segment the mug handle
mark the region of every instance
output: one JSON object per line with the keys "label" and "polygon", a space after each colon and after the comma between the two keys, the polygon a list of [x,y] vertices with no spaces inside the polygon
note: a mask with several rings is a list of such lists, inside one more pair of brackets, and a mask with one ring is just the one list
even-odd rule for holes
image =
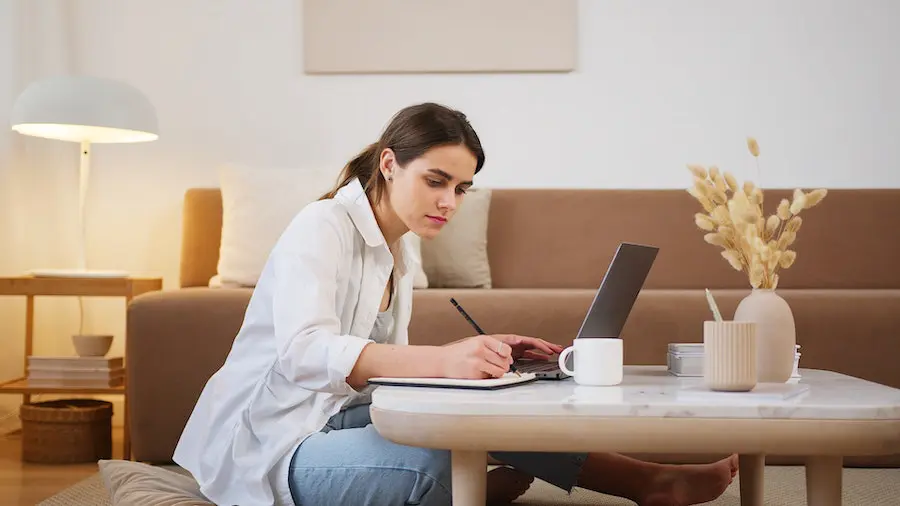
{"label": "mug handle", "polygon": [[574,351],[574,346],[569,346],[559,355],[558,360],[558,364],[560,369],[565,373],[570,376],[574,376],[575,374],[574,370],[569,369],[566,364],[567,357]]}

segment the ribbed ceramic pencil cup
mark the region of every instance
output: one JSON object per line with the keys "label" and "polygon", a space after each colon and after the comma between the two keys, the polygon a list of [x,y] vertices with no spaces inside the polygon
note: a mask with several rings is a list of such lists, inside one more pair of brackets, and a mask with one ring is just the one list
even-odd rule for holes
{"label": "ribbed ceramic pencil cup", "polygon": [[705,321],[703,337],[704,343],[704,381],[707,387],[715,391],[733,391],[738,392],[751,390],[757,385],[757,341],[756,326],[755,322],[739,321]]}

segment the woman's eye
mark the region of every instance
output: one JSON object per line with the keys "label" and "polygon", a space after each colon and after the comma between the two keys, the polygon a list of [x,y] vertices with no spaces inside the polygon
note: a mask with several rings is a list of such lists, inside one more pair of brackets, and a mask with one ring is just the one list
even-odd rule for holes
{"label": "woman's eye", "polygon": [[457,189],[457,194],[463,194],[467,193],[467,189],[465,188],[460,187],[458,188]]}
{"label": "woman's eye", "polygon": [[428,184],[433,187],[437,187],[441,185],[442,183],[441,181],[432,179],[428,179]]}

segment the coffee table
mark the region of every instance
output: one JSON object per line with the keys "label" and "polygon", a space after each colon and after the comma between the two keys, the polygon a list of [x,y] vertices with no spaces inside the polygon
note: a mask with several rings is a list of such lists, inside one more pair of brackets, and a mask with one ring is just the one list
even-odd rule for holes
{"label": "coffee table", "polygon": [[404,445],[451,450],[453,504],[457,506],[485,505],[487,451],[516,451],[715,454],[739,453],[741,506],[763,505],[763,475],[765,455],[806,455],[807,503],[819,506],[841,505],[843,455],[886,455],[900,453],[900,390],[830,371],[801,369],[796,385],[808,385],[808,391],[790,399],[763,399],[737,394],[685,396],[690,390],[702,387],[702,379],[671,376],[664,366],[626,366],[623,384],[613,387],[584,387],[571,380],[541,381],[506,389],[490,391],[390,386],[378,387],[373,393],[371,414],[374,426],[384,438]]}

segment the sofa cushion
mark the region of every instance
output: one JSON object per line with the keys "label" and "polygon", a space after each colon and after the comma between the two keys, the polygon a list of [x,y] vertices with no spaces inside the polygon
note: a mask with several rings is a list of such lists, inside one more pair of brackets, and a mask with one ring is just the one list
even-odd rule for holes
{"label": "sofa cushion", "polygon": [[220,250],[216,276],[210,282],[211,286],[255,286],[271,249],[285,228],[300,210],[329,190],[336,176],[322,170],[302,169],[291,167],[252,167],[232,164],[220,167],[219,174],[222,198],[222,228]]}
{"label": "sofa cushion", "polygon": [[487,229],[492,191],[486,188],[476,189],[472,188],[464,198],[455,215],[435,238],[422,241],[421,247],[423,267],[428,280],[429,287],[440,288],[492,288],[490,267],[487,254]]}
{"label": "sofa cushion", "polygon": [[137,462],[121,460],[100,460],[98,464],[104,485],[109,493],[112,506],[211,506],[214,505],[203,496],[196,481],[189,475]]}
{"label": "sofa cushion", "polygon": [[[337,178],[337,174],[323,169],[303,169],[291,167],[256,167],[231,164],[220,167],[219,172],[222,206],[222,224],[216,275],[209,280],[209,287],[253,287],[257,282],[271,250],[286,227],[299,211],[331,189]],[[415,273],[416,288],[427,288],[427,278],[420,267]]]}

